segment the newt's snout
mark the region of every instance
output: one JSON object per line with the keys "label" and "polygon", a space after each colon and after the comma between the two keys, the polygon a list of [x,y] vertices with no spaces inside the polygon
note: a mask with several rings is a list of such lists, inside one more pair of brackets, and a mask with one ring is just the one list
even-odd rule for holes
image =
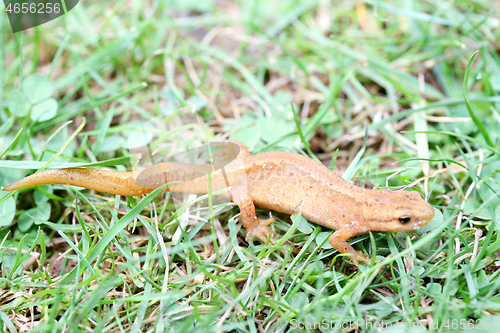
{"label": "newt's snout", "polygon": [[426,224],[432,220],[434,216],[435,212],[433,207],[428,203],[426,202],[425,208],[426,206],[426,208],[422,215],[421,220],[423,224],[422,225],[422,226]]}
{"label": "newt's snout", "polygon": [[434,208],[421,197],[419,193],[415,192],[385,191],[376,191],[375,199],[364,209],[365,222],[370,225],[371,230],[398,232],[407,232],[416,230],[424,226],[434,218]]}
{"label": "newt's snout", "polygon": [[417,201],[408,202],[407,205],[408,205],[406,209],[401,209],[401,211],[407,210],[409,214],[398,217],[399,226],[395,226],[396,231],[411,231],[419,229],[424,226],[432,220],[434,216],[434,208],[426,201],[419,197]]}

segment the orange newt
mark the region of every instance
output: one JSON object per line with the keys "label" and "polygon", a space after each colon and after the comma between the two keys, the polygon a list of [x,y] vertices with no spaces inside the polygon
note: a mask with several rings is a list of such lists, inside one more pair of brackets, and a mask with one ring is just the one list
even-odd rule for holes
{"label": "orange newt", "polygon": [[[371,190],[352,185],[322,164],[306,156],[288,152],[270,152],[251,155],[243,144],[234,142],[241,147],[237,159],[211,174],[212,192],[227,187],[228,191],[219,195],[231,200],[240,208],[242,222],[247,231],[246,239],[255,236],[264,242],[269,238],[273,244],[272,232],[267,226],[275,219],[258,220],[255,211],[255,205],[278,212],[293,214],[300,212],[309,221],[336,230],[330,237],[328,241],[338,252],[350,254],[355,266],[359,261],[370,262],[370,257],[355,250],[346,240],[351,237],[372,231],[406,232],[416,230],[428,223],[434,217],[434,209],[416,191],[388,190]],[[53,184],[64,184],[78,186],[106,193],[130,196],[148,193],[166,182],[191,179],[186,182],[169,186],[168,191],[191,193],[205,193],[209,192],[207,170],[192,164],[169,162],[151,166],[141,176],[143,181],[139,182],[137,172],[119,172],[80,168],[54,169],[36,173],[4,187],[3,191],[11,191],[36,185]]]}

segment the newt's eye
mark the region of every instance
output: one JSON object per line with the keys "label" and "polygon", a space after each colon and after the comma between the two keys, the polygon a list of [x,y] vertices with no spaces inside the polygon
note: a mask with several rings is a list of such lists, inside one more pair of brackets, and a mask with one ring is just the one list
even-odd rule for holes
{"label": "newt's eye", "polygon": [[411,221],[411,217],[409,216],[401,216],[403,217],[399,217],[399,221],[404,224],[409,223]]}

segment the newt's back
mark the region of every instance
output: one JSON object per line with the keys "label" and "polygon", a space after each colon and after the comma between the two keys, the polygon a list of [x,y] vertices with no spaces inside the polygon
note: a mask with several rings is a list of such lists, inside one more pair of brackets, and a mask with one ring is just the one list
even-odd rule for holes
{"label": "newt's back", "polygon": [[310,221],[335,229],[339,220],[358,220],[360,211],[356,209],[355,197],[361,195],[362,189],[355,186],[346,181],[322,164],[302,155],[285,152],[273,152],[255,155],[245,159],[247,182],[249,194],[257,206],[284,213],[291,214],[299,212]]}

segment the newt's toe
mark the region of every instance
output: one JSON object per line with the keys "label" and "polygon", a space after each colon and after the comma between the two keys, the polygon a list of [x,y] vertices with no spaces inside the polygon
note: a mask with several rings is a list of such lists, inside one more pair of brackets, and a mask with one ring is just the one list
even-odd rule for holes
{"label": "newt's toe", "polygon": [[362,261],[366,263],[370,263],[371,262],[371,258],[363,253],[356,251],[356,253],[352,254],[350,256],[353,261],[353,262],[357,268],[359,266],[358,261]]}
{"label": "newt's toe", "polygon": [[268,237],[271,244],[276,244],[275,240],[273,239],[273,235],[277,234],[266,226],[273,222],[275,218],[271,218],[266,220],[261,220],[259,224],[255,227],[247,229],[246,241],[248,241],[254,236],[261,240],[263,243],[267,243]]}

